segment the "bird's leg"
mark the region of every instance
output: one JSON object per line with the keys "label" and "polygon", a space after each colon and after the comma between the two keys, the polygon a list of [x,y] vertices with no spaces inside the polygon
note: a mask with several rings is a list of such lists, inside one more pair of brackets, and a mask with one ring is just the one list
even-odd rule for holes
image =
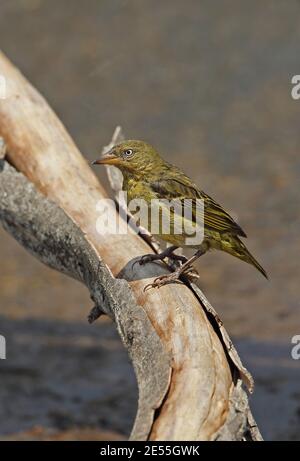
{"label": "bird's leg", "polygon": [[158,288],[164,285],[174,282],[178,281],[182,275],[187,275],[192,276],[198,278],[198,274],[192,273],[191,272],[193,269],[192,265],[199,257],[206,252],[201,248],[189,259],[171,274],[165,274],[158,277],[154,279],[152,283],[145,286],[144,291],[150,288]]}
{"label": "bird's leg", "polygon": [[183,263],[187,262],[187,258],[184,256],[176,254],[174,252],[178,247],[174,245],[167,248],[163,251],[157,254],[147,254],[141,257],[138,261],[140,265],[143,265],[150,262],[158,260],[162,261],[166,258],[169,258],[177,261],[181,261]]}

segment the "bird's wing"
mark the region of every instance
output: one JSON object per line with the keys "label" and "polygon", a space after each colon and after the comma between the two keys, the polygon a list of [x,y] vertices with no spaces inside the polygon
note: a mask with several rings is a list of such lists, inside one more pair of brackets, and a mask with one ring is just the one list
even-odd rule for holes
{"label": "bird's wing", "polygon": [[196,185],[192,183],[190,179],[181,172],[177,172],[176,177],[165,177],[151,182],[151,187],[159,199],[191,199],[191,203],[193,208],[193,216],[195,216],[196,206],[198,210],[196,199],[204,199],[204,223],[205,227],[217,232],[229,232],[235,235],[246,237],[246,235],[242,229],[222,207],[209,196],[202,191],[198,189]]}

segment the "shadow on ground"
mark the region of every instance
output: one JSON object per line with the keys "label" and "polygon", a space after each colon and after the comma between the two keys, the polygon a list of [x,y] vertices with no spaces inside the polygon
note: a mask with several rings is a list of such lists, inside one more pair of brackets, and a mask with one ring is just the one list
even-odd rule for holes
{"label": "shadow on ground", "polygon": [[79,428],[84,431],[83,437],[100,437],[103,432],[110,438],[120,438],[129,435],[135,414],[137,402],[137,389],[134,374],[125,351],[120,342],[117,334],[109,320],[93,326],[86,324],[31,318],[15,321],[1,315],[0,320],[1,330],[5,332],[7,344],[7,359],[0,362],[0,415],[2,439],[12,434],[21,438],[25,437],[23,433],[27,433],[27,437],[50,437],[52,433],[66,433],[66,437],[71,437],[73,430],[80,434]]}

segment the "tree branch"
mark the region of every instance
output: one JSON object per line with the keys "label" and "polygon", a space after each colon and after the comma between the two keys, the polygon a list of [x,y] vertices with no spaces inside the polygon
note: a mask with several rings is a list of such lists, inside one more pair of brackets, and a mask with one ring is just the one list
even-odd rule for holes
{"label": "tree branch", "polygon": [[[131,233],[98,235],[96,228],[98,202],[107,196],[104,190],[56,116],[45,101],[4,56],[0,54],[0,72],[7,80],[8,97],[0,103],[0,133],[8,147],[7,160],[1,160],[0,184],[0,218],[3,225],[21,244],[46,264],[81,281],[86,285],[95,304],[90,320],[94,319],[102,311],[113,318],[122,339],[130,354],[137,377],[139,389],[139,401],[138,412],[131,436],[132,440],[214,440],[223,439],[240,440],[244,439],[259,440],[260,436],[251,414],[246,393],[241,385],[243,377],[247,385],[251,384],[250,375],[243,367],[224,329],[217,320],[217,316],[199,288],[182,284],[167,285],[158,290],[143,291],[144,284],[154,277],[167,271],[166,267],[150,264],[144,267],[132,264],[141,255],[149,252],[149,245],[138,236]],[[117,211],[112,205],[109,209],[110,219],[116,219]]]}

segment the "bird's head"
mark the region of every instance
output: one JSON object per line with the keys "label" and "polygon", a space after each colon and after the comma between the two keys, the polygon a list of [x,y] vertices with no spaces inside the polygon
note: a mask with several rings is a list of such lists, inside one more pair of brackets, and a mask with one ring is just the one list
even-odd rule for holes
{"label": "bird's head", "polygon": [[125,174],[142,174],[151,171],[154,166],[161,162],[161,159],[157,151],[150,145],[145,142],[136,140],[127,140],[116,145],[108,152],[98,160],[96,160],[91,164],[103,164],[116,166],[118,168]]}

